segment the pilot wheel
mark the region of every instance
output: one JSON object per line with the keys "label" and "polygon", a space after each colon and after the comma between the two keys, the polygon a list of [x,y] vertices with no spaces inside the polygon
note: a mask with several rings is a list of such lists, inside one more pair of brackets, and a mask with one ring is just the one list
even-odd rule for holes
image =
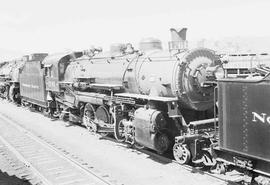
{"label": "pilot wheel", "polygon": [[185,164],[189,163],[189,162],[191,158],[191,154],[186,144],[182,145],[184,144],[176,143],[173,148],[173,154],[176,161],[181,164]]}

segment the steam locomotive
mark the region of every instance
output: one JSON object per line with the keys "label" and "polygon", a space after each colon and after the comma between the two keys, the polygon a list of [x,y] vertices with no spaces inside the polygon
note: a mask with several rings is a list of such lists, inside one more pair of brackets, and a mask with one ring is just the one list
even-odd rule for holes
{"label": "steam locomotive", "polygon": [[[115,44],[111,46],[110,51],[105,52],[100,48],[94,48],[81,52],[68,52],[52,54],[41,53],[35,54],[13,63],[4,63],[0,69],[2,95],[15,102],[30,106],[59,118],[81,123],[90,131],[105,135],[113,135],[118,141],[128,143],[138,148],[147,147],[159,153],[164,153],[172,149],[175,159],[181,164],[194,163],[212,167],[222,172],[226,170],[228,165],[238,166],[250,172],[262,175],[269,176],[269,168],[268,125],[257,126],[255,122],[268,123],[267,110],[267,103],[263,101],[257,101],[258,95],[254,90],[258,88],[267,89],[268,77],[261,81],[239,80],[219,80],[216,84],[211,80],[223,78],[225,74],[224,69],[220,64],[220,57],[214,51],[205,48],[187,49],[186,28],[176,29],[171,28],[171,40],[168,51],[163,49],[160,40],[152,38],[144,39],[140,42],[139,50],[135,50],[131,44]],[[248,115],[249,107],[256,104],[256,110],[251,110],[251,115]],[[16,76],[16,80],[13,80],[12,76]]]}
{"label": "steam locomotive", "polygon": [[206,84],[206,68],[213,65],[219,59],[214,51],[204,48],[199,48],[192,50],[187,50],[186,28],[178,30],[171,29],[172,40],[169,44],[169,50],[164,50],[160,40],[152,38],[145,39],[141,41],[139,50],[135,50],[131,44],[116,44],[112,45],[109,52],[104,52],[99,48],[95,48],[82,52],[73,52],[59,53],[46,56],[47,54],[36,54],[31,56],[20,69],[19,80],[19,93],[20,101],[25,105],[37,107],[41,110],[53,112],[55,116],[72,121],[80,122],[91,131],[100,133],[104,135],[113,134],[118,141],[126,142],[136,146],[150,148],[162,154],[172,148],[175,136],[185,132],[185,127],[190,121],[211,118],[213,117],[213,85]]}
{"label": "steam locomotive", "polygon": [[14,60],[1,63],[0,72],[0,96],[7,99],[17,102],[19,102],[20,97],[19,92],[19,70],[24,64],[24,60],[22,59],[18,59]]}

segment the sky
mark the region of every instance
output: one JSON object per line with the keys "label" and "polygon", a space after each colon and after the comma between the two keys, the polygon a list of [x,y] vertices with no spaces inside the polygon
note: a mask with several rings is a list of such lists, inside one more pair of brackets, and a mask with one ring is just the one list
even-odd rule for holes
{"label": "sky", "polygon": [[270,0],[162,0],[92,0],[0,0],[0,49],[10,52],[19,53],[49,52],[50,53],[62,51],[87,49],[91,46],[102,46],[104,50],[108,49],[110,44],[114,43],[129,42],[135,45],[143,38],[148,37],[156,37],[165,42],[170,40],[169,28],[188,27],[187,36],[187,40],[212,39],[219,39],[227,37],[270,37],[270,27],[269,23],[270,13]]}

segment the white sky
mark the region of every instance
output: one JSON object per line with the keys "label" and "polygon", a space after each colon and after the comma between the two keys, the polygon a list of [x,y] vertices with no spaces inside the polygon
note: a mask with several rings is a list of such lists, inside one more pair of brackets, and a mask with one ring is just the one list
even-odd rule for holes
{"label": "white sky", "polygon": [[142,38],[151,36],[166,41],[170,39],[169,27],[188,27],[187,40],[205,39],[215,39],[234,36],[270,36],[270,27],[269,23],[270,15],[270,0],[166,0],[162,1],[156,0],[50,0],[0,0],[0,48],[28,53],[39,52],[50,52],[79,49],[86,49],[93,45],[108,48],[111,43],[120,42],[125,42],[138,43]]}

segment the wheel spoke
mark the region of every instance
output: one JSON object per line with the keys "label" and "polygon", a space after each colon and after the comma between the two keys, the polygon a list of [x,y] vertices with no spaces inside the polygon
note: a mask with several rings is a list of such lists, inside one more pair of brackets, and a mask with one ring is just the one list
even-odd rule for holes
{"label": "wheel spoke", "polygon": [[91,132],[96,130],[94,125],[96,124],[94,123],[95,117],[95,112],[94,107],[90,104],[86,104],[85,106],[83,119],[83,123],[86,128],[90,131],[91,131]]}
{"label": "wheel spoke", "polygon": [[173,150],[174,157],[178,163],[179,162],[181,164],[186,164],[190,161],[191,155],[191,154],[189,150],[186,145],[179,144],[175,144]]}
{"label": "wheel spoke", "polygon": [[116,139],[120,142],[124,142],[126,138],[125,137],[125,129],[124,122],[128,120],[125,119],[123,119],[119,121],[115,121],[114,126],[114,135]]}

